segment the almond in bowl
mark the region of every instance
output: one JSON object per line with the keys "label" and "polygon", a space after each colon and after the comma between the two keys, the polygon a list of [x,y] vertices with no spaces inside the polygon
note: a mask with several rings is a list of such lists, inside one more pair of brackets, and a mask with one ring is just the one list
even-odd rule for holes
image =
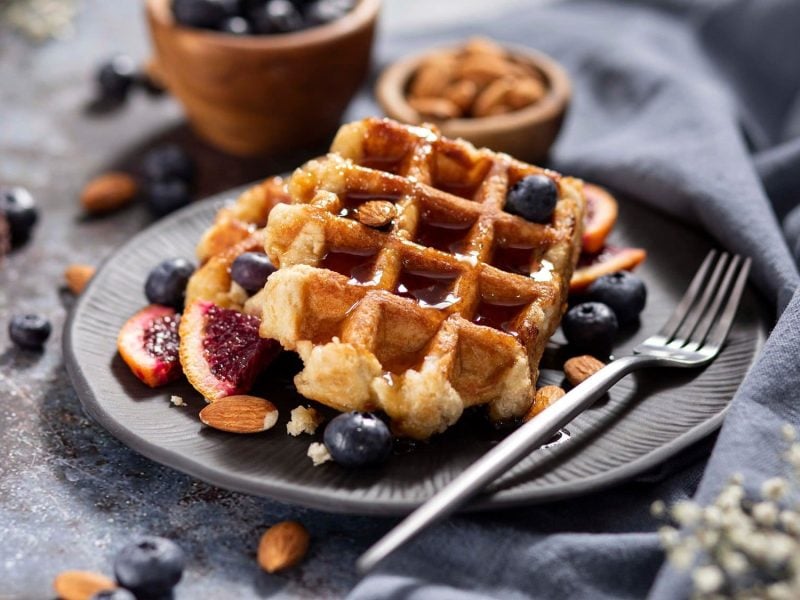
{"label": "almond in bowl", "polygon": [[389,117],[412,124],[435,123],[446,136],[464,138],[479,146],[485,146],[534,162],[543,159],[557,135],[571,95],[571,87],[565,71],[552,59],[531,49],[514,46],[503,46],[485,38],[475,38],[458,47],[432,51],[393,64],[381,75],[375,92],[383,109]]}

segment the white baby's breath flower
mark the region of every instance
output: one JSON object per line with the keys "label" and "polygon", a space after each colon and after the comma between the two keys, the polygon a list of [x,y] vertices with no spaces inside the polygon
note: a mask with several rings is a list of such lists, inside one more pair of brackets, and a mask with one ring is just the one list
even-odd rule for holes
{"label": "white baby's breath flower", "polygon": [[745,573],[749,567],[749,563],[745,555],[739,552],[729,550],[729,551],[721,553],[720,562],[723,569],[731,575],[736,576]]}
{"label": "white baby's breath flower", "polygon": [[744,497],[744,489],[740,483],[732,483],[725,486],[714,504],[721,509],[736,507],[740,506],[741,502]]}
{"label": "white baby's breath flower", "polygon": [[699,504],[692,501],[681,501],[676,503],[671,510],[671,515],[676,522],[684,526],[691,527],[695,526],[700,520],[703,515],[703,511]]}
{"label": "white baby's breath flower", "polygon": [[691,567],[695,557],[695,551],[687,545],[677,545],[667,552],[667,557],[670,563],[676,568],[680,570],[687,570]]}
{"label": "white baby's breath flower", "polygon": [[788,533],[795,536],[800,536],[800,514],[790,510],[782,510],[779,516],[779,520],[781,524],[786,531]]}
{"label": "white baby's breath flower", "polygon": [[680,540],[679,532],[676,528],[669,526],[663,526],[658,529],[658,534],[662,545],[665,549],[669,550],[675,547]]}
{"label": "white baby's breath flower", "polygon": [[717,528],[721,526],[722,522],[722,511],[717,507],[712,505],[705,508],[703,516],[703,520],[706,526],[713,528]]}
{"label": "white baby's breath flower", "polygon": [[729,484],[733,484],[740,485],[744,482],[744,477],[741,473],[737,472],[736,472],[729,477]]}
{"label": "white baby's breath flower", "polygon": [[792,466],[796,468],[800,468],[800,444],[794,442],[790,447],[787,453],[786,457],[788,461]]}
{"label": "white baby's breath flower", "polygon": [[741,539],[738,545],[740,549],[753,559],[760,562],[764,562],[767,557],[767,553],[769,544],[767,538],[763,533],[754,532]]}
{"label": "white baby's breath flower", "polygon": [[655,517],[661,517],[665,515],[666,511],[666,506],[664,502],[660,500],[656,500],[651,504],[650,511],[651,515]]}
{"label": "white baby's breath flower", "polygon": [[724,582],[724,576],[721,570],[717,567],[713,565],[707,565],[696,568],[692,575],[695,590],[702,594],[708,594],[716,592],[721,588]]}
{"label": "white baby's breath flower", "polygon": [[781,533],[774,533],[766,537],[765,554],[765,558],[768,563],[774,566],[780,566],[789,561],[791,557],[800,551],[800,546],[793,538]]}
{"label": "white baby's breath flower", "polygon": [[716,547],[720,540],[720,531],[713,529],[707,529],[701,528],[696,533],[696,537],[701,547],[705,548],[707,550],[711,550]]}
{"label": "white baby's breath flower", "polygon": [[782,436],[785,441],[789,442],[793,442],[797,438],[797,434],[796,429],[792,425],[787,423],[782,426],[781,431]]}
{"label": "white baby's breath flower", "polygon": [[789,488],[789,483],[784,478],[778,477],[774,477],[763,481],[761,488],[761,496],[766,499],[773,500],[780,500],[785,496]]}
{"label": "white baby's breath flower", "polygon": [[752,508],[752,513],[755,520],[759,525],[770,528],[775,526],[778,520],[779,510],[776,504],[772,502],[758,502]]}
{"label": "white baby's breath flower", "polygon": [[797,600],[797,590],[793,590],[789,584],[785,582],[777,582],[766,587],[766,598],[769,600]]}

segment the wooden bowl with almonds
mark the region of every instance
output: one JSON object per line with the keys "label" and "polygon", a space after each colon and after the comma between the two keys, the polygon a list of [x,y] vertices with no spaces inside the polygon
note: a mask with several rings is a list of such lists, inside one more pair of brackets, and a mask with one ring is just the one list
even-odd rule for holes
{"label": "wooden bowl with almonds", "polygon": [[571,85],[567,73],[556,61],[541,53],[525,47],[498,44],[485,38],[474,38],[457,47],[430,51],[394,63],[381,74],[376,87],[376,96],[386,115],[394,119],[413,124],[434,123],[447,136],[464,138],[478,146],[508,153],[525,161],[536,162],[544,158],[558,134],[571,97]]}

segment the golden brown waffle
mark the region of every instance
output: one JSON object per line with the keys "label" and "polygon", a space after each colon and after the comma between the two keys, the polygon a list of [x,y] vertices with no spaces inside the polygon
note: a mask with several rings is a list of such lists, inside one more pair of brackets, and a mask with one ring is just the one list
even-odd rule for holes
{"label": "golden brown waffle", "polygon": [[235,258],[246,251],[262,251],[264,243],[264,226],[271,210],[276,204],[288,202],[289,198],[285,180],[279,177],[272,177],[248,189],[239,196],[235,203],[225,206],[218,211],[213,225],[204,233],[197,247],[197,254],[201,265],[189,280],[186,292],[186,306],[197,300],[208,300],[224,308],[242,309],[248,295],[231,281],[230,267]]}
{"label": "golden brown waffle", "polygon": [[[261,336],[277,339],[284,347],[298,352],[305,366],[295,379],[300,394],[340,410],[384,410],[396,433],[422,439],[445,429],[458,419],[465,407],[485,403],[493,420],[522,416],[531,404],[540,357],[565,308],[568,284],[579,253],[584,205],[581,182],[457,140],[445,139],[432,129],[406,126],[387,120],[369,119],[341,127],[328,156],[308,163],[293,174],[288,186],[294,204],[275,206],[266,228],[266,252],[279,270],[250,302],[262,308]],[[538,225],[503,211],[507,191],[519,178],[542,173],[556,181],[559,197],[551,224]],[[398,214],[385,229],[370,228],[357,220],[364,201],[379,199],[393,203]]]}

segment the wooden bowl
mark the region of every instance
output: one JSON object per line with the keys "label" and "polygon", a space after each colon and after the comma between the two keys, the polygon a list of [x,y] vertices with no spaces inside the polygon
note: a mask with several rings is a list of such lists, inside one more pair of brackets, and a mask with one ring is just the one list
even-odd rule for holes
{"label": "wooden bowl", "polygon": [[367,75],[380,0],[360,0],[350,13],[331,23],[290,34],[239,36],[181,26],[173,19],[169,0],[147,0],[146,11],[155,53],[154,67],[168,89],[182,104],[193,127],[204,138],[225,151],[238,155],[273,153],[324,143],[334,134],[345,109]]}
{"label": "wooden bowl", "polygon": [[[408,104],[406,94],[413,77],[422,63],[432,55],[428,52],[396,62],[382,73],[376,85],[376,96],[386,115],[394,119],[411,124],[419,124],[432,121],[447,137],[461,137],[480,147],[487,147],[497,151],[504,152],[528,162],[539,162],[546,156],[559,131],[571,97],[571,83],[565,70],[551,58],[539,52],[521,46],[503,45],[515,60],[534,66],[544,77],[548,90],[542,99],[520,110],[503,114],[477,118],[458,118],[442,120],[433,120],[423,117]],[[457,52],[459,47],[434,52]]]}

